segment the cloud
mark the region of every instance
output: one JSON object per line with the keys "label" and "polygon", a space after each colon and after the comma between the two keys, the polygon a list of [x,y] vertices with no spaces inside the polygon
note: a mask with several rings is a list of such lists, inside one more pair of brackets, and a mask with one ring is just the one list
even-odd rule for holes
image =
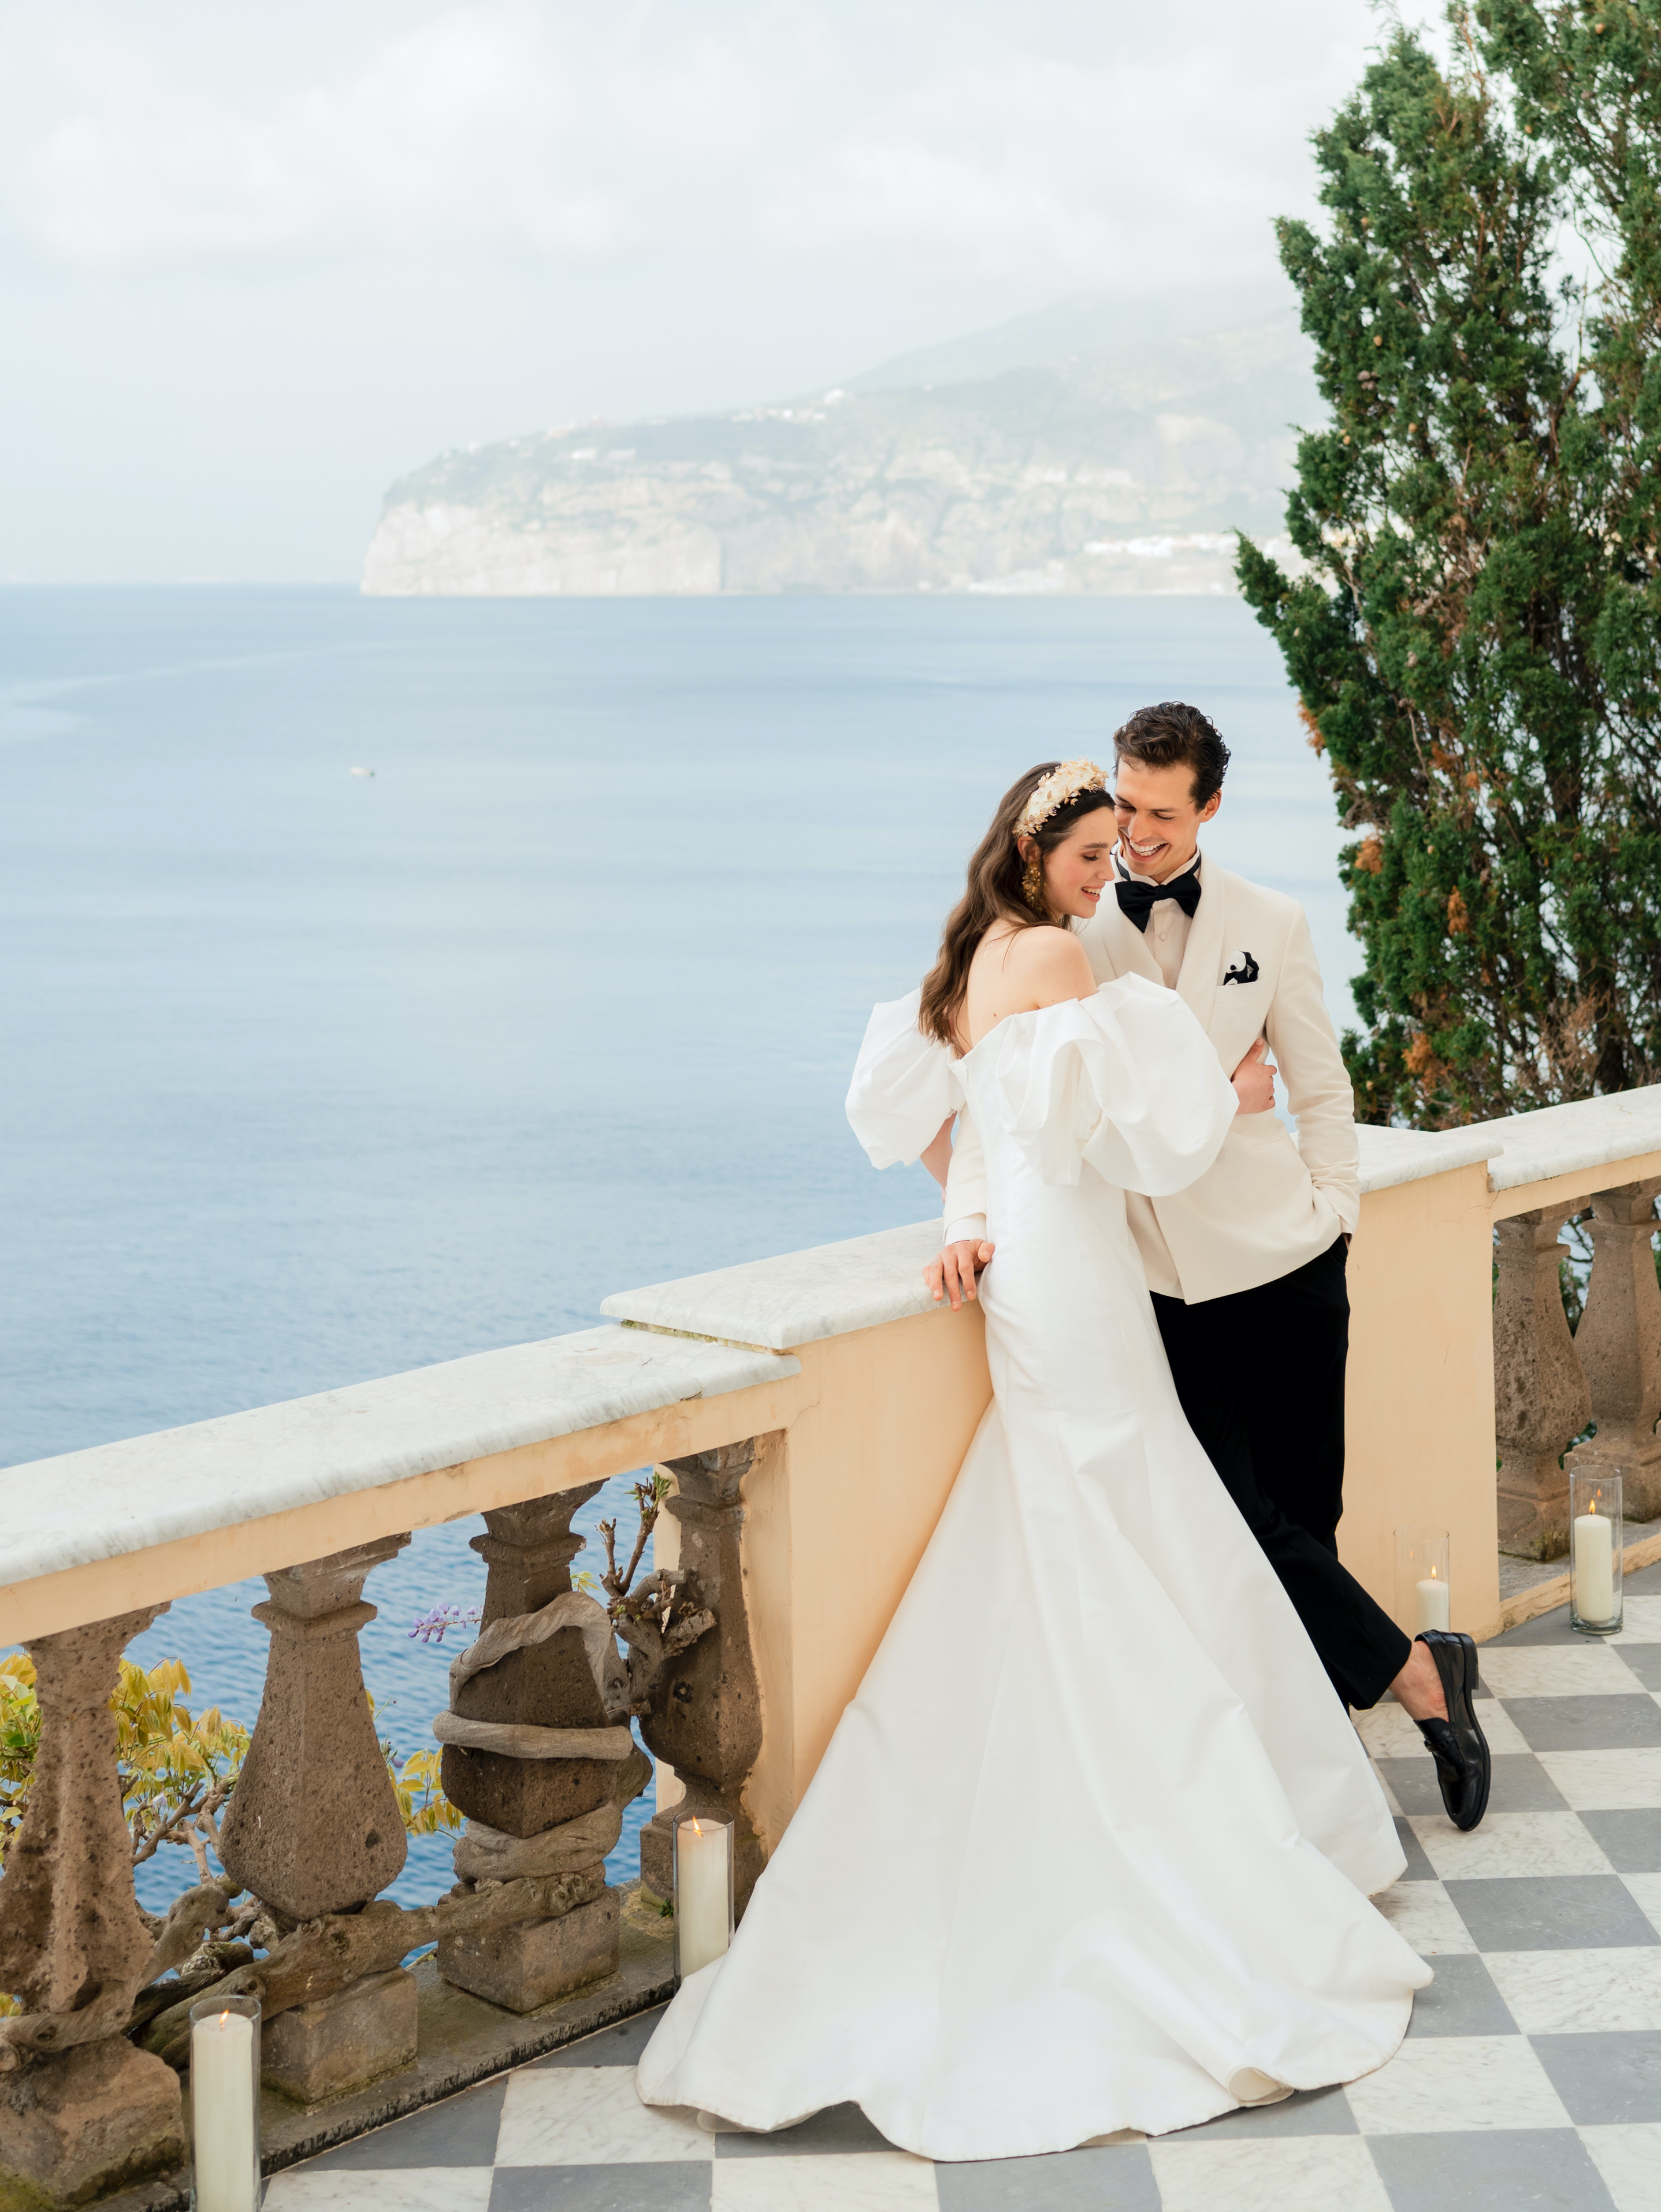
{"label": "cloud", "polygon": [[928,72],[846,123],[813,167],[798,167],[770,220],[824,253],[904,259],[932,271],[1006,281],[1019,272],[1060,288],[1131,273],[1157,287],[1272,264],[1271,218],[1311,206],[1313,177],[1308,139],[1356,83],[1381,27],[1368,7],[1345,0],[1256,0],[1250,9],[1192,0],[1182,11],[1099,10],[1107,33],[1094,42],[1043,45],[1016,36],[977,40],[967,53],[946,46]]}
{"label": "cloud", "polygon": [[1180,128],[1157,121],[1172,112],[1172,71],[1162,66],[1085,64],[1015,51],[971,67],[949,70],[855,124],[812,169],[797,168],[770,216],[774,235],[789,233],[827,253],[881,257],[995,280],[1037,270],[1056,286],[1078,285],[1144,262],[1168,265],[1173,243],[1188,233],[1202,257],[1220,258],[1239,242],[1231,234],[1247,224],[1263,230],[1267,205],[1260,191],[1242,190],[1243,134],[1229,114],[1226,71],[1196,56],[1183,74]]}
{"label": "cloud", "polygon": [[125,38],[84,36],[48,55],[65,110],[13,161],[10,198],[14,226],[40,252],[75,264],[251,260],[378,249],[404,251],[492,239],[556,256],[610,256],[627,246],[627,203],[571,156],[592,130],[579,73],[563,61],[532,14],[474,9],[444,15],[387,41],[366,66],[268,100],[231,100],[172,70]]}
{"label": "cloud", "polygon": [[1151,283],[1269,254],[1268,217],[1307,193],[1305,133],[1354,79],[1372,22],[1360,0],[1262,0],[1248,11],[1201,0],[1179,19],[1122,11],[908,9],[897,16],[789,0],[681,10],[648,4],[611,15],[550,3],[454,8],[366,42],[307,37],[310,76],[263,91],[256,68],[243,84],[139,40],[97,9],[71,32],[41,32],[0,95],[3,211],[15,243],[45,260],[95,269],[461,251],[600,264],[660,253],[872,266],[885,275],[1069,288],[1112,276]]}

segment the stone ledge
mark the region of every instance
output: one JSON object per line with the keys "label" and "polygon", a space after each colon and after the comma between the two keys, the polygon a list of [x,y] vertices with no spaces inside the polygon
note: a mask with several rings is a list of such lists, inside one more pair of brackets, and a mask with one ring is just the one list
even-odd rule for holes
{"label": "stone ledge", "polygon": [[609,1326],[506,1349],[8,1468],[8,1525],[0,1552],[0,1589],[402,1480],[694,1400],[723,1395],[799,1373],[798,1364],[758,1351],[652,1335]]}
{"label": "stone ledge", "polygon": [[1367,1193],[1438,1175],[1463,1165],[1488,1163],[1489,1191],[1495,1194],[1661,1152],[1661,1085],[1552,1107],[1445,1131],[1421,1132],[1358,1124],[1361,1192]]}
{"label": "stone ledge", "polygon": [[[508,2014],[441,1980],[430,1954],[413,1967],[417,1987],[419,2056],[415,2068],[330,2103],[304,2111],[270,2089],[261,2098],[262,2171],[268,2176],[353,2140],[525,2063],[571,2044],[666,2001],[674,1993],[672,1924],[642,1901],[637,1883],[622,1891],[620,1969],[588,1988],[523,2017]],[[187,2168],[101,2200],[100,2212],[190,2212],[190,2174]]]}
{"label": "stone ledge", "polygon": [[939,1310],[921,1281],[922,1267],[940,1249],[941,1223],[937,1215],[925,1222],[611,1295],[602,1302],[602,1312],[639,1329],[782,1353],[823,1340]]}
{"label": "stone ledge", "polygon": [[1661,1150],[1661,1085],[1521,1113],[1483,1126],[1500,1140],[1500,1155],[1490,1168],[1490,1187],[1496,1193],[1561,1176],[1611,1165]]}
{"label": "stone ledge", "polygon": [[1502,1152],[1502,1140],[1494,1133],[1503,1124],[1489,1123],[1439,1132],[1419,1132],[1364,1124],[1356,1125],[1360,1157],[1360,1188],[1362,1195],[1448,1172],[1462,1166],[1488,1164]]}

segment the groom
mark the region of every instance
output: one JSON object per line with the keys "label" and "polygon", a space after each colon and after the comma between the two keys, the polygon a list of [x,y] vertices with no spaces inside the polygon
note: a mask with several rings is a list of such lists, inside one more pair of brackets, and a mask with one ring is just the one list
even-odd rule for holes
{"label": "groom", "polygon": [[[1168,702],[1137,711],[1116,734],[1116,896],[1078,929],[1098,984],[1131,973],[1179,992],[1216,1044],[1225,1073],[1271,1049],[1299,1127],[1297,1145],[1272,1113],[1238,1117],[1214,1167],[1181,1194],[1156,1199],[1127,1192],[1127,1207],[1183,1413],[1282,1583],[1342,1699],[1365,1710],[1390,1688],[1427,1736],[1451,1818],[1474,1828],[1487,1806],[1489,1760],[1474,1711],[1475,1649],[1468,1638],[1437,1632],[1412,1642],[1339,1563],[1335,1529],[1342,1510],[1348,1249],[1360,1209],[1352,1090],[1328,1013],[1305,916],[1298,902],[1202,860],[1198,833],[1218,813],[1229,751],[1210,721],[1194,707]],[[973,1297],[976,1272],[989,1261],[982,1149],[967,1116],[961,1117],[946,1185],[946,1246],[929,1273],[937,1295]]]}

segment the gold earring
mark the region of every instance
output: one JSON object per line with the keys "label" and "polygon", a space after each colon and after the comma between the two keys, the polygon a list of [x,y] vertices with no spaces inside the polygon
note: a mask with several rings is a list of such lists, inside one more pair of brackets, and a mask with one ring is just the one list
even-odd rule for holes
{"label": "gold earring", "polygon": [[1023,896],[1030,908],[1039,915],[1044,914],[1043,853],[1041,848],[1035,843],[1026,862],[1022,880]]}

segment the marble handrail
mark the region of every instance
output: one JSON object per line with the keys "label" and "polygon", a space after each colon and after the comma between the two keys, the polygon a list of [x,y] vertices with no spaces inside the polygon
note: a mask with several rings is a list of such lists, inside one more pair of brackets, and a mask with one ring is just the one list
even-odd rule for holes
{"label": "marble handrail", "polygon": [[922,1223],[611,1295],[603,1301],[601,1312],[636,1328],[672,1331],[783,1353],[820,1340],[934,1310],[921,1276],[925,1263],[940,1248],[941,1222],[933,1217]]}
{"label": "marble handrail", "polygon": [[1364,1125],[1358,1127],[1362,1194],[1469,1164],[1486,1163],[1489,1191],[1495,1196],[1567,1176],[1585,1177],[1597,1170],[1661,1152],[1661,1085],[1542,1109],[1440,1132],[1417,1132]]}
{"label": "marble handrail", "polygon": [[1440,1132],[1416,1132],[1371,1125],[1357,1125],[1361,1195],[1414,1182],[1464,1166],[1491,1164],[1501,1154],[1504,1141],[1496,1134],[1502,1124],[1490,1122]]}
{"label": "marble handrail", "polygon": [[1489,1167],[1490,1188],[1497,1194],[1570,1175],[1580,1176],[1661,1152],[1661,1085],[1526,1112],[1483,1125],[1500,1139],[1500,1152]]}
{"label": "marble handrail", "polygon": [[688,1401],[729,1394],[799,1373],[797,1363],[771,1354],[611,1327],[575,1333],[7,1468],[5,1514],[0,1522],[0,1589],[99,1560],[113,1559],[558,1437]]}

